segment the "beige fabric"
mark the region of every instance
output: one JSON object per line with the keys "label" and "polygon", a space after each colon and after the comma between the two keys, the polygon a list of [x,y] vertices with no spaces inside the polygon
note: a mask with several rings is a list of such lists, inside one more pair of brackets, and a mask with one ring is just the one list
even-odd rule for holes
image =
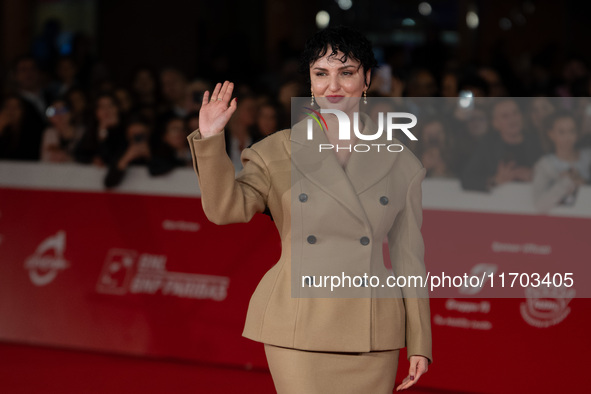
{"label": "beige fabric", "polygon": [[399,355],[399,350],[342,354],[338,353],[306,351],[286,348],[265,344],[265,351],[272,376],[278,394],[332,394],[358,394],[362,393],[383,394],[389,394],[393,393]]}
{"label": "beige fabric", "polygon": [[[305,138],[305,131],[296,125],[293,130],[278,131],[246,149],[242,153],[243,168],[237,175],[225,150],[224,132],[205,138],[196,130],[188,136],[195,171],[200,185],[202,207],[208,219],[217,224],[247,222],[258,212],[262,212],[268,206],[281,237],[282,253],[278,262],[264,275],[250,300],[243,336],[259,342],[296,349],[332,352],[364,352],[399,349],[407,346],[407,355],[423,355],[432,361],[429,299],[415,297],[416,293],[403,291],[404,298],[382,298],[374,296],[365,298],[293,298],[291,291],[292,262],[303,268],[329,260],[342,261],[349,269],[354,263],[363,268],[383,265],[382,242],[386,236],[394,272],[398,275],[417,273],[424,275],[424,246],[420,228],[422,223],[421,186],[426,170],[409,149],[389,155],[385,162],[372,162],[354,151],[344,171],[333,154],[320,157]],[[307,218],[296,225],[292,225],[292,199],[303,191],[309,198],[305,205],[293,205],[302,212],[294,219]],[[307,234],[315,234],[319,242],[310,246],[306,241]],[[339,218],[337,233],[327,216]],[[363,246],[359,241],[361,236],[369,236],[370,244]],[[292,190],[292,174],[296,179],[299,190]],[[402,143],[398,140],[388,141],[384,138],[374,143]],[[389,202],[386,206],[379,202],[381,196],[387,196]],[[298,154],[292,157],[292,147]],[[292,234],[292,227],[299,231]]]}

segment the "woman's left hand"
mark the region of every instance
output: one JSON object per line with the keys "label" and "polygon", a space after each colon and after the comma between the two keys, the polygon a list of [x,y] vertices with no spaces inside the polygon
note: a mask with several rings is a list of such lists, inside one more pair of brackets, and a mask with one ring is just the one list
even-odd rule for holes
{"label": "woman's left hand", "polygon": [[409,374],[395,390],[398,391],[406,389],[410,387],[415,384],[422,375],[427,372],[428,368],[428,360],[426,357],[418,355],[412,355],[409,360],[410,364]]}

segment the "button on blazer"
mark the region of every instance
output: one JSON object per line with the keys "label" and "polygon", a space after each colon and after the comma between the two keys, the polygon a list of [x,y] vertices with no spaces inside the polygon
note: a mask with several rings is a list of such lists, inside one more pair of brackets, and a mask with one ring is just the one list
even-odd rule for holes
{"label": "button on blazer", "polygon": [[[319,151],[319,143],[328,143],[326,136],[315,127],[313,140],[307,140],[306,123],[302,121],[289,129],[278,131],[241,152],[243,168],[237,175],[225,149],[224,132],[203,139],[198,129],[188,136],[194,167],[200,187],[203,210],[209,220],[217,224],[249,222],[256,212],[263,212],[268,207],[281,238],[282,252],[278,261],[262,278],[251,298],[242,335],[253,340],[278,346],[314,351],[363,352],[407,348],[407,355],[422,355],[432,361],[430,307],[426,293],[407,288],[388,289],[388,296],[381,296],[378,289],[367,285],[357,288],[354,297],[301,297],[298,288],[292,288],[292,275],[313,275],[329,261],[333,268],[342,263],[343,272],[360,274],[380,271],[382,277],[387,271],[381,251],[386,238],[393,275],[425,275],[423,238],[421,233],[422,217],[422,197],[421,184],[426,172],[420,161],[397,138],[387,141],[385,132],[377,141],[358,141],[374,144],[401,144],[403,151],[374,155],[353,151],[344,170],[331,150]],[[373,123],[362,113],[364,123],[363,134],[374,134]]]}

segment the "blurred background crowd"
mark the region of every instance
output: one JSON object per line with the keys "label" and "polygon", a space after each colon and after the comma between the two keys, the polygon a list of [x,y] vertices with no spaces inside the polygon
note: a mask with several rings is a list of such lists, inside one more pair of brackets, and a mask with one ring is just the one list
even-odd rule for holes
{"label": "blurred background crowd", "polygon": [[540,197],[540,209],[568,200],[578,186],[591,181],[591,67],[583,45],[591,31],[582,16],[591,6],[569,0],[563,2],[507,0],[492,2],[462,0],[418,1],[371,1],[317,0],[303,7],[289,0],[242,2],[228,0],[206,4],[199,2],[190,5],[175,0],[162,4],[86,0],[2,2],[3,40],[2,53],[2,95],[0,105],[0,159],[78,163],[106,167],[105,188],[115,187],[124,180],[125,169],[132,165],[145,165],[153,176],[165,174],[177,167],[192,165],[186,135],[196,129],[203,92],[222,80],[234,80],[239,106],[225,133],[227,152],[239,171],[241,150],[279,129],[290,127],[291,98],[309,96],[308,76],[298,73],[298,57],[306,38],[319,29],[336,23],[355,26],[372,40],[380,66],[373,74],[369,97],[405,97],[405,107],[412,106],[415,98],[443,98],[452,102],[426,114],[415,133],[419,141],[407,143],[427,168],[429,177],[459,178],[464,189],[486,191],[509,181],[533,182]]}

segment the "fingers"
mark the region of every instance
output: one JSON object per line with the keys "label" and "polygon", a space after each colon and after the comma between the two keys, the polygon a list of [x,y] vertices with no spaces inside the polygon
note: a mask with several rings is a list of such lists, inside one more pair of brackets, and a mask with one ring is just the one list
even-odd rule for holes
{"label": "fingers", "polygon": [[217,83],[211,96],[213,100],[217,100],[217,98],[219,94],[222,87],[222,85],[221,83]]}
{"label": "fingers", "polygon": [[418,361],[416,359],[412,358],[411,358],[410,362],[409,373],[405,378],[402,383],[398,386],[396,390],[398,391],[406,389],[414,384],[414,383]]}
{"label": "fingers", "polygon": [[428,367],[427,365],[428,363],[426,359],[422,357],[418,358],[411,356],[409,374],[403,381],[395,390],[398,391],[406,389],[417,383],[420,377],[427,371]]}
{"label": "fingers", "polygon": [[410,380],[409,376],[408,376],[406,377],[405,377],[401,384],[396,388],[396,391],[400,391],[403,390],[408,387],[407,385]]}
{"label": "fingers", "polygon": [[227,88],[223,89],[221,94],[223,95],[222,100],[227,106],[231,99],[234,86],[235,85],[231,82],[225,81],[227,82],[223,85]]}
{"label": "fingers", "polygon": [[413,383],[414,385],[424,373],[427,372],[427,361],[425,360],[419,360],[415,373]]}
{"label": "fingers", "polygon": [[227,106],[229,105],[232,96],[234,85],[232,82],[226,81],[223,84],[219,83],[215,86],[213,93],[211,95],[211,99],[208,91],[205,92],[203,98],[202,105],[208,104],[210,101],[221,101]]}
{"label": "fingers", "polygon": [[231,117],[232,113],[233,114],[237,107],[237,100],[235,97],[231,102],[229,107],[228,109]]}
{"label": "fingers", "polygon": [[217,97],[215,97],[219,100],[220,98],[223,102],[224,98],[224,97],[228,88],[228,86],[230,83],[229,81],[225,81],[223,84],[221,89]]}

